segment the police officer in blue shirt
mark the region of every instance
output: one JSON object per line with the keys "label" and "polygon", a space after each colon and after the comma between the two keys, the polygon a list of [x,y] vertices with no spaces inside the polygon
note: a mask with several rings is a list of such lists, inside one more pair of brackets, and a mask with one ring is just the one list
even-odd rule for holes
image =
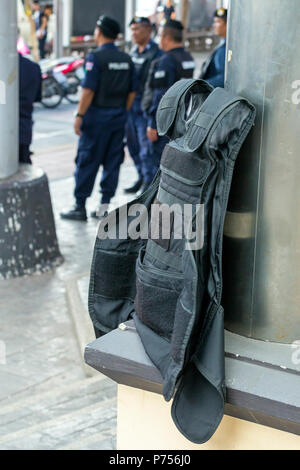
{"label": "police officer in blue shirt", "polygon": [[[117,188],[120,168],[124,158],[124,137],[127,112],[131,107],[138,89],[138,84],[133,63],[129,55],[119,50],[114,43],[120,31],[120,26],[116,21],[106,16],[100,16],[95,31],[95,39],[99,47],[95,52],[87,55],[85,67],[86,75],[82,84],[83,89],[74,125],[75,133],[80,136],[76,160],[75,183],[75,207],[60,214],[65,219],[85,221],[87,217],[85,206],[87,198],[91,195],[100,165],[104,166],[100,185],[102,194],[101,204],[107,205],[115,194]],[[98,211],[93,211],[91,217],[98,217]]]}
{"label": "police officer in blue shirt", "polygon": [[227,23],[227,9],[220,8],[215,11],[214,17],[214,21],[213,25],[216,36],[217,34],[221,39],[221,41],[217,48],[215,49],[207,61],[203,65],[201,73],[200,78],[206,81],[215,87],[224,87],[225,75],[225,67],[226,45]]}
{"label": "police officer in blue shirt", "polygon": [[143,94],[151,63],[162,54],[157,44],[151,38],[152,25],[147,17],[134,17],[130,24],[132,34],[132,38],[135,45],[130,54],[136,70],[140,86],[132,108],[129,112],[127,126],[127,143],[130,155],[134,161],[138,174],[138,180],[130,187],[125,189],[125,193],[134,193],[139,190],[142,185],[144,179],[147,181],[148,173],[152,171],[148,155],[148,142],[146,133],[147,125],[147,121],[141,109],[141,103]]}
{"label": "police officer in blue shirt", "polygon": [[41,101],[42,79],[40,66],[32,61],[19,54],[19,85],[20,90],[19,95],[19,159],[20,163],[24,163],[31,164],[30,151],[30,147],[32,139],[33,119],[32,121],[33,106],[34,102],[38,102]]}
{"label": "police officer in blue shirt", "polygon": [[156,114],[159,103],[161,99],[168,89],[177,81],[184,78],[192,78],[195,70],[195,63],[193,57],[183,48],[183,32],[184,28],[181,22],[174,20],[168,20],[161,30],[160,37],[160,45],[165,54],[153,64],[147,85],[152,91],[152,95],[148,105],[143,106],[147,114],[147,134],[149,141],[149,150],[152,162],[152,173],[146,181],[144,181],[144,185],[141,189],[142,192],[149,186],[159,167],[162,153],[165,146],[168,141],[167,137],[159,137],[156,124]]}

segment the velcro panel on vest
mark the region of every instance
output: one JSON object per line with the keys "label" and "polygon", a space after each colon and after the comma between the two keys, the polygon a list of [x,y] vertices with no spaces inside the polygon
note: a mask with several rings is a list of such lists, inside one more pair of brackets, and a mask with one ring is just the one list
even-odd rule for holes
{"label": "velcro panel on vest", "polygon": [[121,298],[134,298],[135,290],[135,268],[136,256],[127,254],[126,256],[121,254],[107,253],[104,251],[100,251],[96,253],[94,279],[94,292],[99,295],[116,299]]}
{"label": "velcro panel on vest", "polygon": [[201,107],[197,116],[185,136],[184,145],[185,150],[189,152],[196,152],[204,142],[219,116],[228,108],[236,103],[239,103],[243,98],[235,96],[233,94],[222,88],[216,88],[208,97]]}
{"label": "velcro panel on vest", "polygon": [[206,176],[209,165],[208,160],[200,159],[198,155],[188,154],[179,150],[175,148],[170,145],[166,145],[162,158],[161,162],[161,166],[162,172],[164,168],[165,168],[176,173],[182,182],[189,183],[189,181],[193,184],[201,184]]}
{"label": "velcro panel on vest", "polygon": [[214,89],[203,80],[186,79],[182,79],[174,84],[166,93],[160,102],[156,116],[158,133],[161,136],[165,136],[172,137],[172,128],[175,122],[176,118],[177,111],[179,107],[180,102],[185,99],[185,97],[188,92],[193,86],[197,84],[202,87],[204,92],[210,92]]}

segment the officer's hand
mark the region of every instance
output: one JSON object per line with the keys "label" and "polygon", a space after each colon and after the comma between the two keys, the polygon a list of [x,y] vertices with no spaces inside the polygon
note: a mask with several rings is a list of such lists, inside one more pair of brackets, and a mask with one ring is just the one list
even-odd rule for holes
{"label": "officer's hand", "polygon": [[78,116],[75,118],[74,125],[74,130],[76,135],[81,136],[81,132],[82,118]]}
{"label": "officer's hand", "polygon": [[148,127],[147,130],[147,135],[148,139],[152,142],[156,142],[158,139],[158,134],[157,130],[150,127]]}

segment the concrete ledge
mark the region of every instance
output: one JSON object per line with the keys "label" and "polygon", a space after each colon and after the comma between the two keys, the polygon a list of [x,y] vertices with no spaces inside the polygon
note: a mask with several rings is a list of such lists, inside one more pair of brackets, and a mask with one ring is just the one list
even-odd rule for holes
{"label": "concrete ledge", "polygon": [[[298,366],[288,369],[263,360],[263,351],[259,351],[261,360],[257,360],[256,344],[252,344],[253,349],[251,354],[249,339],[226,333],[226,352],[226,370],[226,379],[227,393],[226,414],[234,417],[298,435],[300,435],[300,372]],[[133,322],[126,322],[124,330],[118,329],[88,345],[85,351],[85,361],[92,367],[121,384],[156,393],[161,393],[162,387],[162,379],[160,374],[146,354]],[[278,352],[276,348],[284,346],[273,343],[263,343],[261,349],[269,348],[268,360],[273,357],[278,363]],[[247,357],[234,354],[235,348],[244,344],[243,350]],[[288,357],[286,349],[286,361]],[[288,345],[283,345],[288,349]]]}

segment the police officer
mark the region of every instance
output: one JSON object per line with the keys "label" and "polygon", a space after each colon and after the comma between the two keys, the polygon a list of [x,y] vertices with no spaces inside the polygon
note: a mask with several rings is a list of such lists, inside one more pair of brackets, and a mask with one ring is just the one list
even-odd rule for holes
{"label": "police officer", "polygon": [[34,0],[32,5],[34,22],[35,22],[36,33],[39,45],[39,51],[40,59],[44,59],[45,57],[45,48],[47,37],[47,32],[48,18],[46,14],[41,10],[40,1],[38,0]]}
{"label": "police officer", "polygon": [[20,163],[24,163],[31,164],[30,151],[30,147],[32,139],[32,133],[33,123],[32,119],[33,107],[34,102],[38,102],[41,101],[42,80],[40,66],[32,61],[19,54],[19,82],[20,86],[19,101],[20,104],[19,109],[19,159]]}
{"label": "police officer", "polygon": [[125,189],[125,193],[134,193],[139,190],[142,185],[144,177],[147,178],[148,167],[149,163],[148,152],[148,142],[146,132],[147,126],[147,122],[141,108],[141,101],[150,66],[152,62],[162,54],[157,44],[151,40],[151,36],[152,26],[148,18],[144,17],[134,17],[130,24],[132,34],[132,38],[135,45],[131,51],[131,55],[137,74],[138,79],[140,84],[138,93],[135,99],[133,106],[128,115],[127,130],[127,143],[130,154],[134,161],[138,174],[138,181],[132,186]]}
{"label": "police officer", "polygon": [[159,167],[161,155],[165,146],[168,141],[167,137],[159,137],[157,132],[156,121],[156,113],[160,100],[165,93],[174,83],[183,78],[192,78],[195,70],[195,63],[192,56],[183,48],[183,32],[184,28],[181,22],[174,20],[168,20],[161,30],[160,37],[160,45],[165,54],[154,63],[149,76],[146,93],[149,94],[149,88],[152,92],[148,105],[143,103],[143,106],[147,114],[147,134],[149,141],[149,151],[152,162],[152,173],[148,174],[141,191],[145,190],[149,186]]}
{"label": "police officer", "polygon": [[201,73],[200,78],[206,81],[215,87],[224,87],[225,73],[226,40],[227,28],[227,9],[220,8],[215,11],[214,17],[214,21],[213,25],[216,36],[217,34],[221,39],[221,41],[217,48],[215,49],[207,61],[203,65]]}
{"label": "police officer", "polygon": [[[99,47],[96,51],[88,55],[86,59],[86,76],[82,83],[83,89],[74,125],[75,133],[80,136],[78,151],[76,159],[75,183],[75,194],[76,204],[74,208],[61,214],[61,218],[85,221],[87,218],[85,206],[87,198],[91,195],[100,165],[104,166],[100,185],[102,194],[101,204],[108,204],[115,194],[118,182],[120,166],[124,158],[124,139],[127,110],[131,108],[138,86],[134,66],[129,55],[120,51],[114,43],[120,31],[120,26],[116,21],[106,16],[100,16],[95,31],[95,39]],[[98,213],[94,211],[90,216],[97,217]]]}

